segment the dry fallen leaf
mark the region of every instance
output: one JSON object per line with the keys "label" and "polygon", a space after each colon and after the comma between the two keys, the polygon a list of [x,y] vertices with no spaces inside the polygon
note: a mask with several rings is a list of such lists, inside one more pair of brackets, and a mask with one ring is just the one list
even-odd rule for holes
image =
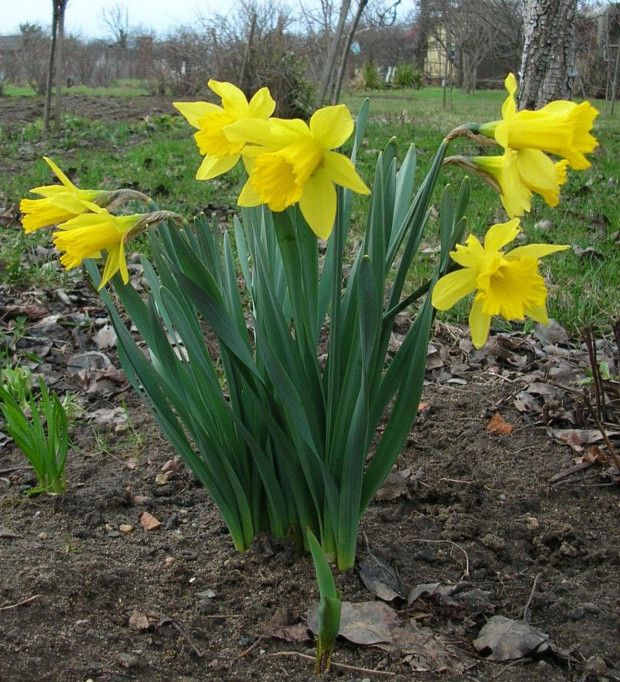
{"label": "dry fallen leaf", "polygon": [[474,642],[474,646],[479,653],[487,656],[490,660],[503,661],[522,658],[528,654],[539,653],[544,653],[548,648],[549,635],[523,621],[517,621],[501,616],[492,616],[487,622],[480,632],[478,637]]}
{"label": "dry fallen leaf", "polygon": [[514,427],[506,422],[504,420],[499,413],[495,413],[493,417],[487,425],[486,430],[489,434],[503,435],[507,435],[511,433],[514,429]]}
{"label": "dry fallen leaf", "polygon": [[[338,634],[353,643],[360,645],[371,645],[381,643],[391,643],[392,639],[389,626],[395,624],[398,620],[396,611],[382,602],[366,602],[353,604],[345,601],[342,605],[340,628]],[[308,627],[314,634],[318,634],[318,604],[315,604],[308,609]]]}
{"label": "dry fallen leaf", "polygon": [[179,471],[180,467],[178,462],[174,459],[170,459],[164,463],[164,464],[161,468],[161,472],[175,472]]}
{"label": "dry fallen leaf", "polygon": [[145,511],[140,514],[139,519],[140,523],[146,531],[153,530],[160,527],[161,523],[152,515],[148,512]]}

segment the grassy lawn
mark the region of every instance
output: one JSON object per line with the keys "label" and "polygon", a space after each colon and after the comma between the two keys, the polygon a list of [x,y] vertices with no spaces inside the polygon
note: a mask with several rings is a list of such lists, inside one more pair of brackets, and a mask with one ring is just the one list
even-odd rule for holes
{"label": "grassy lawn", "polygon": [[[112,82],[110,86],[93,88],[81,85],[63,89],[62,92],[68,94],[81,94],[94,96],[115,97],[134,97],[148,94],[148,91],[143,87],[139,79],[119,79]],[[24,96],[32,97],[36,96],[34,89],[29,86],[19,86],[9,85],[4,88],[4,95],[13,97]],[[55,93],[55,88],[52,88],[52,93]]]}
{"label": "grassy lawn", "polygon": [[[11,167],[10,161],[28,145],[33,150],[31,162],[20,163],[20,171],[4,174],[0,194],[0,204],[15,205],[33,186],[50,183],[51,173],[40,157],[49,155],[84,188],[129,186],[149,194],[162,207],[190,216],[202,210],[226,215],[233,206],[242,180],[240,168],[210,183],[198,182],[193,178],[200,161],[189,124],[179,117],[165,117],[141,123],[112,123],[68,118],[62,135],[43,139],[38,123],[20,127],[0,125],[0,167]],[[575,333],[586,324],[607,325],[610,318],[620,316],[619,188],[620,122],[601,112],[594,131],[601,144],[592,158],[593,165],[588,171],[570,171],[558,208],[548,208],[539,196],[534,199],[532,212],[523,219],[524,240],[570,244],[578,248],[546,259],[545,266],[550,282],[549,313]],[[428,88],[414,92],[347,93],[343,100],[355,113],[367,95],[371,97],[371,111],[363,148],[358,159],[358,167],[365,180],[370,183],[378,153],[392,137],[397,137],[401,159],[411,143],[415,143],[418,160],[418,180],[424,175],[442,138],[453,128],[467,121],[483,122],[499,118],[504,92],[482,91],[473,96],[454,90],[452,106],[443,110],[441,89]],[[36,265],[25,265],[22,252],[50,242],[45,231],[24,237],[16,223],[0,233],[0,257],[6,281],[19,285],[65,276]],[[479,180],[473,177],[468,229],[482,236],[490,224],[507,220],[498,196]],[[423,246],[427,248],[411,278],[411,287],[423,277],[434,247],[437,218],[431,220]],[[477,155],[483,151],[471,140],[457,139],[450,152],[454,154]],[[458,187],[465,174],[457,168],[447,167],[439,184]],[[354,215],[357,230],[363,229],[368,200],[357,196]],[[468,307],[464,304],[445,315],[449,320],[466,321]],[[120,84],[117,88],[126,96],[136,84]],[[603,113],[603,101],[596,104]]]}

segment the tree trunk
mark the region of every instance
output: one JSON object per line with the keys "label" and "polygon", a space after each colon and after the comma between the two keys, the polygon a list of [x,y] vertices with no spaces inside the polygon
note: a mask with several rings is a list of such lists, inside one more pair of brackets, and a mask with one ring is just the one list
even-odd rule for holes
{"label": "tree trunk", "polygon": [[525,0],[524,11],[524,44],[521,68],[521,80],[518,96],[519,109],[538,109],[553,100],[571,98],[574,76],[576,8],[578,0]]}
{"label": "tree trunk", "polygon": [[338,23],[334,34],[330,42],[324,71],[321,79],[315,101],[315,108],[317,109],[322,106],[329,83],[331,79],[339,43],[343,33],[346,20],[349,11],[351,0],[342,0],[339,15]]}
{"label": "tree trunk", "polygon": [[358,7],[348,34],[343,51],[342,57],[331,100],[332,105],[338,104],[343,81],[353,40],[360,20],[364,10],[370,0],[359,0]]}
{"label": "tree trunk", "polygon": [[57,133],[61,128],[62,90],[63,67],[62,58],[62,51],[64,35],[64,23],[65,11],[67,0],[56,0],[58,5],[58,27],[57,36],[56,59],[56,82],[55,105],[55,129]]}
{"label": "tree trunk", "polygon": [[56,0],[52,0],[53,8],[52,29],[48,69],[46,83],[43,129],[44,133],[48,133],[50,128],[51,104],[52,86],[53,80],[55,56],[57,32],[58,20],[58,7]]}

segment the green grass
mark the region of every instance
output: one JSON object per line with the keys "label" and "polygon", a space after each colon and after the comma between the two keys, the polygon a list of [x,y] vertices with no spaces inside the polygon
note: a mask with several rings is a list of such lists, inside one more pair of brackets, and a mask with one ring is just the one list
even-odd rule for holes
{"label": "green grass", "polygon": [[[148,91],[142,86],[140,79],[118,79],[112,83],[109,87],[88,87],[84,85],[75,86],[68,88],[63,88],[62,92],[70,95],[79,94],[94,96],[117,97],[134,97],[148,94]],[[4,96],[15,97],[37,97],[35,91],[29,86],[19,86],[9,85],[4,88]],[[51,93],[55,93],[55,88],[53,88]]]}
{"label": "green grass", "polygon": [[[203,210],[208,214],[215,211],[222,221],[233,207],[243,178],[240,168],[212,182],[198,182],[193,178],[200,161],[190,127],[179,117],[163,117],[144,123],[108,123],[74,118],[66,119],[63,134],[44,140],[39,124],[0,127],[0,167],[7,165],[27,147],[32,162],[20,164],[20,172],[9,173],[0,188],[0,204],[15,205],[33,186],[50,183],[52,176],[44,162],[36,159],[49,154],[85,188],[129,186],[149,194],[163,208],[179,212],[189,217]],[[592,158],[593,165],[588,171],[570,171],[558,208],[548,208],[539,196],[534,199],[532,212],[523,219],[525,240],[568,244],[595,249],[595,255],[581,257],[570,251],[547,258],[544,269],[550,284],[549,313],[575,333],[586,324],[606,325],[609,319],[620,315],[620,253],[618,236],[620,216],[620,121],[602,113],[597,120],[595,132],[601,145]],[[418,157],[417,179],[423,178],[443,137],[454,127],[469,121],[482,122],[499,118],[504,92],[482,91],[471,96],[454,90],[452,107],[442,109],[440,88],[427,88],[412,92],[384,91],[346,94],[344,100],[355,113],[367,95],[371,98],[370,117],[362,150],[358,157],[358,169],[366,181],[370,183],[378,154],[392,137],[397,137],[401,159],[411,143],[415,143]],[[0,232],[0,263],[11,284],[48,282],[60,272],[21,255],[32,252],[38,244],[50,244],[46,231],[25,238],[16,223]],[[479,180],[473,177],[468,228],[480,237],[491,224],[507,220],[498,196]],[[429,270],[433,253],[421,254],[408,284],[415,286]],[[460,139],[454,142],[450,152],[473,156],[484,152],[472,140]],[[368,200],[356,196],[353,217],[359,231],[364,226]],[[439,184],[451,183],[456,189],[465,175],[459,168],[447,167]],[[468,305],[464,303],[443,316],[446,320],[466,321]],[[434,247],[438,221],[432,218],[423,245]],[[604,102],[595,104],[604,112]]]}

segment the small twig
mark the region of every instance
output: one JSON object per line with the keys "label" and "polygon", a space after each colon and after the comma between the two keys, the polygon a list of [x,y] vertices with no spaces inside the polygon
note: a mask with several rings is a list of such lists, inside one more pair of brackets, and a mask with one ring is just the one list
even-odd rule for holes
{"label": "small twig", "polygon": [[424,542],[434,544],[439,544],[446,543],[454,546],[460,550],[465,555],[466,563],[466,569],[465,571],[459,580],[460,583],[465,577],[469,577],[470,573],[469,568],[469,560],[467,552],[460,546],[454,542],[449,540],[436,540],[417,538],[413,538],[412,541],[415,542]]}
{"label": "small twig", "polygon": [[529,662],[529,659],[523,658],[524,659],[519,659],[512,662],[508,664],[493,677],[494,680],[500,677],[508,670],[519,665],[523,665]]}
{"label": "small twig", "polygon": [[0,475],[31,468],[28,466],[19,466],[17,467],[13,467],[5,469],[0,470]]}
{"label": "small twig", "polygon": [[578,473],[594,465],[596,463],[593,461],[585,461],[587,462],[582,462],[549,478],[549,482],[552,484],[555,484],[569,477],[574,474]]}
{"label": "small twig", "polygon": [[531,604],[535,591],[538,580],[541,575],[540,571],[535,577],[531,592],[529,596],[528,600],[525,606],[522,618],[523,622],[529,622],[528,613],[529,608]]}
{"label": "small twig", "polygon": [[[367,673],[388,676],[395,676],[397,673],[364,668],[345,664],[337,663],[332,660],[331,666],[362,673]],[[300,652],[288,651],[286,652],[278,652],[267,654],[268,656],[273,657],[285,656],[290,657],[300,657],[314,662],[316,658]]]}
{"label": "small twig", "polygon": [[159,627],[166,624],[172,624],[182,636],[188,643],[198,658],[204,657],[205,653],[199,649],[192,639],[184,630],[174,619],[170,618],[162,618],[159,623]]}
{"label": "small twig", "polygon": [[594,391],[597,411],[595,419],[599,420],[603,418],[604,399],[604,390],[602,384],[602,379],[598,362],[596,346],[592,328],[590,327],[583,330],[582,337],[586,345],[591,366]]}
{"label": "small twig", "polygon": [[31,602],[43,596],[43,594],[37,594],[24,600],[14,604],[0,607],[0,611],[8,610],[13,609]]}
{"label": "small twig", "polygon": [[594,409],[590,400],[586,392],[584,392],[584,400],[593,417],[594,420],[608,448],[609,452],[613,459],[617,470],[620,474],[620,458],[609,438],[602,423]]}

